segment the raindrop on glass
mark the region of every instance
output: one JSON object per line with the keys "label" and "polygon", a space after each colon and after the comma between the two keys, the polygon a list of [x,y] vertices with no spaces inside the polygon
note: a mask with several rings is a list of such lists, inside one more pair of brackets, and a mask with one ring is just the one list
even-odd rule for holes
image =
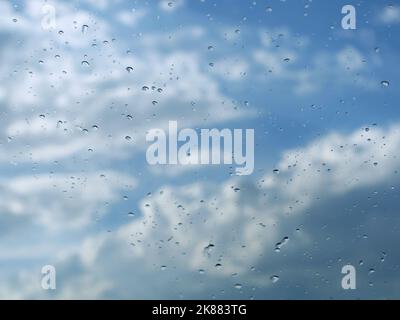
{"label": "raindrop on glass", "polygon": [[390,85],[389,81],[383,80],[385,81],[381,81],[382,88],[383,87],[388,87]]}
{"label": "raindrop on glass", "polygon": [[242,289],[242,284],[238,283],[234,285],[234,288],[239,290]]}
{"label": "raindrop on glass", "polygon": [[370,268],[368,274],[371,275],[375,273],[375,270],[372,268]]}
{"label": "raindrop on glass", "polygon": [[81,31],[83,32],[81,33],[85,33],[89,27],[89,26],[85,24],[83,25],[82,26]]}

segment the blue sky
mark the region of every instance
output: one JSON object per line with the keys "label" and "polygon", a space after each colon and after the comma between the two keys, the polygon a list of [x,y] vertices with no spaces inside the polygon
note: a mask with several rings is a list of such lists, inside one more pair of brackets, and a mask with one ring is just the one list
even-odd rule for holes
{"label": "blue sky", "polygon": [[[396,249],[398,240],[400,122],[398,108],[400,7],[397,1],[250,1],[173,0],[169,1],[4,1],[0,3],[1,78],[0,89],[0,163],[2,200],[0,204],[0,298],[129,298],[176,299],[182,298],[301,299],[399,298],[398,272],[400,257]],[[233,176],[230,166],[150,166],[146,161],[146,132],[153,128],[167,128],[169,120],[176,120],[181,128],[251,128],[255,130],[255,170],[251,176]],[[40,286],[41,266],[55,265],[57,272],[57,290],[45,291]],[[347,264],[355,265],[357,272],[357,290],[341,289],[341,267]],[[352,3],[356,9],[357,25],[356,30],[342,30],[341,7]],[[55,26],[42,27],[48,7],[55,9]],[[277,253],[275,247],[285,236],[290,239]]]}

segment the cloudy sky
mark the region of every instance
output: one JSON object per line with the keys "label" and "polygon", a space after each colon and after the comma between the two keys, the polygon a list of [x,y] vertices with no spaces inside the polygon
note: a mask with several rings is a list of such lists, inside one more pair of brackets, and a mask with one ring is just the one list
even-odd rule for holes
{"label": "cloudy sky", "polygon": [[[106,0],[40,1],[0,1],[0,192],[0,298],[212,299],[313,299],[400,298],[400,254],[397,247],[400,240],[400,125],[399,98],[400,4],[395,1],[355,1],[357,24],[355,30],[342,30],[342,7],[350,1],[295,0],[255,1],[202,0],[140,1]],[[169,121],[177,121],[179,128],[255,129],[255,168],[251,176],[235,176],[233,165],[193,166],[150,166],[146,161],[146,132],[153,128],[167,128]],[[342,290],[342,266],[350,264],[356,268],[357,290]],[[43,290],[41,269],[45,264],[56,267],[57,290]]]}

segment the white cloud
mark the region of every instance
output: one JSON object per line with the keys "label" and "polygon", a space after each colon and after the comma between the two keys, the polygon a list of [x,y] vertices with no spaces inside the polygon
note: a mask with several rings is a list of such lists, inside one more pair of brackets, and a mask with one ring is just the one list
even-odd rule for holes
{"label": "white cloud", "polygon": [[146,15],[147,14],[145,10],[134,10],[130,12],[128,11],[122,10],[116,14],[116,19],[123,24],[129,26],[133,26],[137,25],[141,18],[142,20]]}
{"label": "white cloud", "polygon": [[[137,34],[133,45],[113,28],[112,22],[65,3],[55,2],[58,14],[57,30],[41,30],[39,5],[29,4],[27,11],[17,14],[10,5],[0,4],[7,17],[17,17],[17,22],[2,20],[1,29],[18,39],[18,46],[11,41],[2,51],[1,100],[4,109],[1,162],[15,165],[0,182],[4,202],[0,205],[2,236],[13,241],[4,243],[0,249],[0,259],[22,261],[9,279],[2,271],[0,296],[9,298],[38,297],[45,295],[37,280],[40,264],[54,262],[62,281],[54,297],[75,298],[120,297],[140,298],[203,297],[210,292],[220,294],[228,288],[240,295],[242,291],[233,288],[235,283],[243,283],[245,288],[267,288],[273,285],[269,278],[273,273],[298,272],[298,264],[286,266],[277,262],[276,244],[288,235],[291,241],[281,249],[281,257],[298,250],[307,258],[317,228],[297,233],[293,231],[310,215],[309,210],[323,201],[342,199],[348,193],[391,181],[399,163],[400,134],[398,125],[384,129],[373,127],[368,131],[358,130],[350,134],[332,133],[305,146],[286,151],[277,165],[280,174],[268,173],[258,181],[236,178],[221,182],[187,182],[180,186],[165,185],[140,171],[142,190],[154,183],[156,192],[139,201],[140,211],[128,223],[119,221],[107,234],[95,223],[109,211],[109,205],[118,205],[122,192],[133,190],[140,182],[122,172],[118,162],[111,171],[100,167],[117,159],[127,159],[145,147],[144,136],[147,129],[167,126],[168,120],[177,120],[185,127],[208,126],[251,117],[254,113],[235,108],[231,98],[225,94],[220,80],[238,80],[261,65],[268,74],[267,79],[290,81],[295,92],[302,94],[314,92],[337,82],[346,85],[355,81],[369,88],[375,81],[362,75],[373,66],[365,66],[361,53],[354,47],[308,56],[308,39],[292,35],[284,28],[262,35],[260,48],[249,48],[250,56],[238,55],[228,59],[222,44],[216,42],[205,28],[195,26],[174,32]],[[222,28],[229,45],[239,43],[247,29]],[[142,21],[136,16],[118,10],[111,15],[124,24],[135,26]],[[201,45],[207,54],[218,52],[213,73],[208,66]],[[163,2],[161,9],[171,11],[182,6],[183,1]],[[107,1],[89,2],[101,9],[109,8]],[[266,266],[255,273],[252,267],[259,264]],[[183,170],[165,173],[173,178]],[[217,48],[211,53],[207,48],[211,43]],[[206,281],[201,279],[200,269],[205,271]],[[188,50],[188,43],[201,43]],[[82,60],[89,61],[89,66],[81,65]],[[128,135],[134,138],[129,142],[124,138]],[[18,171],[32,172],[24,175]]]}
{"label": "white cloud", "polygon": [[395,24],[400,23],[400,7],[398,6],[388,5],[390,6],[385,6],[385,7],[381,12],[380,16],[380,20],[382,23],[389,24]]}
{"label": "white cloud", "polygon": [[[109,1],[107,0],[85,0],[85,2],[86,2],[95,8],[100,10],[104,10],[108,8],[108,5]],[[119,0],[113,0],[114,5],[115,4],[121,1]]]}
{"label": "white cloud", "polygon": [[242,80],[246,79],[246,74],[249,68],[249,65],[244,59],[240,58],[230,57],[232,58],[227,58],[215,61],[213,64],[212,71],[216,73],[224,79],[234,81]]}
{"label": "white cloud", "polygon": [[[338,220],[341,214],[340,199],[351,191],[362,190],[369,186],[374,187],[390,181],[400,164],[397,151],[400,147],[400,125],[385,129],[373,127],[368,130],[363,128],[349,134],[330,134],[303,147],[286,151],[277,166],[279,174],[270,172],[257,182],[246,181],[236,178],[217,184],[199,182],[179,187],[165,186],[143,199],[140,204],[142,215],[112,233],[88,237],[79,250],[58,262],[65,287],[58,289],[58,297],[103,298],[110,294],[115,297],[127,295],[133,298],[161,298],[178,296],[179,292],[187,297],[204,297],[204,292],[212,292],[222,287],[230,286],[239,281],[246,287],[266,288],[273,285],[269,277],[276,272],[278,256],[310,249],[316,229],[295,233],[295,228],[301,225],[309,217],[311,208],[322,201],[336,201]],[[203,269],[208,281],[200,287],[194,274],[198,274]],[[306,274],[299,275],[295,266],[288,266],[283,272],[288,276],[291,272],[302,279]],[[81,272],[72,276],[68,268],[71,263],[78,264]],[[260,272],[253,272],[252,266],[258,265],[266,260],[267,266]],[[282,246],[282,241],[288,235],[289,243]],[[151,277],[152,288],[145,286]],[[281,252],[275,253],[277,246]],[[170,278],[174,286],[172,292]],[[315,212],[315,219],[320,214]]]}
{"label": "white cloud", "polygon": [[44,226],[46,230],[65,230],[69,228],[76,229],[82,228],[97,217],[102,216],[107,210],[106,203],[122,200],[120,194],[121,190],[129,191],[134,189],[137,183],[135,179],[112,171],[104,171],[85,174],[77,173],[50,174],[46,175],[15,176],[11,178],[3,178],[0,184],[4,196],[8,200],[1,205],[3,220],[8,216],[22,216],[36,225]]}
{"label": "white cloud", "polygon": [[[20,58],[11,44],[3,53],[3,61],[7,61],[4,74],[13,74],[3,85],[3,102],[9,109],[8,125],[4,130],[7,137],[11,137],[7,152],[0,154],[0,160],[21,163],[33,161],[49,162],[75,156],[88,158],[100,156],[104,159],[127,158],[145,147],[144,133],[151,127],[164,127],[169,120],[185,119],[187,126],[195,126],[205,122],[211,124],[251,115],[235,109],[230,98],[222,94],[219,83],[201,66],[201,57],[198,53],[176,49],[166,53],[160,43],[142,40],[137,44],[144,49],[129,54],[120,48],[117,41],[112,40],[109,21],[103,20],[83,10],[76,12],[69,4],[57,2],[57,30],[45,33],[40,27],[40,4],[31,4],[29,8],[30,24],[18,35],[24,39],[25,51],[32,51],[28,70],[20,64]],[[195,27],[176,35],[179,42],[201,36],[205,31]],[[45,48],[52,48],[53,42],[57,45],[53,52],[37,52],[38,41]],[[138,10],[131,16],[143,15],[144,11]],[[129,136],[133,139],[129,145],[124,136]],[[90,66],[82,65],[82,61],[88,61]],[[129,66],[133,68],[132,73],[125,70]],[[125,106],[123,110],[119,111],[120,106]],[[149,119],[144,122],[137,119]],[[148,87],[147,92],[141,87]],[[91,126],[98,126],[98,131]],[[82,30],[84,24],[89,26]],[[64,31],[59,35],[58,30]],[[131,116],[132,121],[126,120]]]}
{"label": "white cloud", "polygon": [[336,52],[318,52],[311,57],[307,58],[306,66],[302,65],[302,60],[306,54],[298,51],[295,54],[295,49],[278,49],[260,48],[253,51],[253,58],[255,62],[263,65],[268,75],[264,78],[268,81],[287,80],[293,87],[293,91],[298,94],[303,95],[317,92],[329,86],[333,83],[344,86],[349,85],[354,85],[365,88],[369,90],[379,89],[378,80],[372,79],[368,72],[374,68],[380,62],[372,59],[367,64],[367,59],[362,56],[359,50],[354,47],[346,47]]}

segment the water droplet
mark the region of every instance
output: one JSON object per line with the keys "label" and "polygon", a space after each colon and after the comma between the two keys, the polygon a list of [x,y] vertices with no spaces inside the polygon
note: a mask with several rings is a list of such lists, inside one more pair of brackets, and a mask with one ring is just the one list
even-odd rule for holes
{"label": "water droplet", "polygon": [[390,85],[389,81],[383,80],[382,82],[381,80],[381,85],[384,87],[388,87]]}
{"label": "water droplet", "polygon": [[213,46],[209,45],[211,46],[208,46],[208,50],[213,50]]}
{"label": "water droplet", "polygon": [[280,170],[279,172],[279,169],[273,169],[273,173],[278,174],[279,174]]}
{"label": "water droplet", "polygon": [[153,102],[152,100],[152,103],[153,105],[157,105],[158,103],[158,102],[154,100]]}
{"label": "water droplet", "polygon": [[149,89],[149,87],[147,86],[143,86],[142,89],[144,91],[148,91]]}
{"label": "water droplet", "polygon": [[123,200],[128,200],[128,196],[124,195],[126,196],[123,196]]}
{"label": "water droplet", "polygon": [[289,239],[287,236],[283,238],[280,242],[276,243],[275,247],[275,251],[278,252],[280,252],[280,250],[282,247],[283,246],[289,241]]}
{"label": "water droplet", "polygon": [[81,33],[85,33],[89,27],[89,26],[85,24],[83,25],[82,26],[81,31],[83,32]]}
{"label": "water droplet", "polygon": [[380,48],[379,47],[375,47],[374,50],[377,54],[378,53],[380,52]]}
{"label": "water droplet", "polygon": [[133,212],[128,212],[128,216],[134,216],[136,214]]}
{"label": "water droplet", "polygon": [[130,66],[126,67],[126,69],[128,72],[132,72],[133,70],[134,69]]}
{"label": "water droplet", "polygon": [[222,267],[223,266],[219,263],[218,262],[215,266],[216,269],[221,269]]}
{"label": "water droplet", "polygon": [[90,66],[89,62],[85,60],[84,59],[81,63],[81,65],[86,66]]}
{"label": "water droplet", "polygon": [[275,283],[278,282],[280,278],[278,277],[280,276],[274,275],[270,277],[270,280],[273,282],[271,283]]}
{"label": "water droplet", "polygon": [[42,120],[43,118],[44,120],[45,116],[44,114],[40,114],[39,116]]}
{"label": "water droplet", "polygon": [[13,18],[12,20],[15,24],[18,20],[16,18]]}
{"label": "water droplet", "polygon": [[126,137],[125,135],[125,140],[130,141],[132,138],[131,137],[127,135]]}
{"label": "water droplet", "polygon": [[242,289],[242,284],[238,283],[234,285],[234,288],[239,290]]}
{"label": "water droplet", "polygon": [[213,250],[213,249],[215,246],[215,245],[211,243],[204,248],[204,253],[208,255],[209,256],[210,256]]}
{"label": "water droplet", "polygon": [[289,62],[290,60],[290,58],[284,58],[283,61],[285,62]]}
{"label": "water droplet", "polygon": [[98,130],[99,127],[97,125],[93,125],[92,128],[94,130]]}
{"label": "water droplet", "polygon": [[160,270],[161,269],[163,271],[167,269],[167,268],[165,265],[161,266]]}
{"label": "water droplet", "polygon": [[200,269],[198,270],[199,274],[205,274],[205,270],[204,269]]}
{"label": "water droplet", "polygon": [[266,10],[268,12],[272,12],[272,7],[267,7]]}
{"label": "water droplet", "polygon": [[372,268],[370,268],[368,274],[371,275],[375,273],[375,270]]}
{"label": "water droplet", "polygon": [[63,30],[59,30],[58,33],[59,35],[63,35],[64,33],[64,31]]}

